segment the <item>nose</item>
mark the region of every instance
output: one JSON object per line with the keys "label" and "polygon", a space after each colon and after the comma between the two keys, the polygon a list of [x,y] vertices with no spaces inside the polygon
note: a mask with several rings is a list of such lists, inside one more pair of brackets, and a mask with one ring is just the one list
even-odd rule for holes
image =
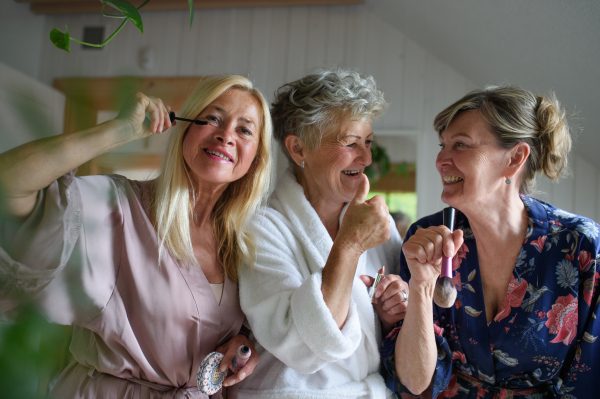
{"label": "nose", "polygon": [[441,171],[444,167],[450,166],[452,163],[452,159],[450,153],[450,151],[444,148],[442,148],[438,154],[436,160],[436,168]]}
{"label": "nose", "polygon": [[370,149],[366,147],[361,147],[361,150],[359,154],[355,160],[355,164],[356,163],[365,167],[369,166],[372,162],[372,154]]}
{"label": "nose", "polygon": [[220,142],[226,145],[234,145],[235,141],[235,129],[233,125],[228,124],[220,126],[222,127],[216,130],[214,137]]}

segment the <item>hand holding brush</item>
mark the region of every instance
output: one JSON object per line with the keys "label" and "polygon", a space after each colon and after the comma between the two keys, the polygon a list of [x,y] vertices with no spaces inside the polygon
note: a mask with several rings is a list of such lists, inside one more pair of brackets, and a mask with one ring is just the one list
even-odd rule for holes
{"label": "hand holding brush", "polygon": [[422,285],[428,287],[427,291],[437,305],[445,308],[453,306],[456,296],[456,291],[452,278],[452,259],[463,242],[463,235],[461,230],[453,231],[455,210],[447,207],[444,211],[444,226],[431,226],[427,228],[419,229],[404,243],[402,249],[411,273],[410,288]]}
{"label": "hand holding brush", "polygon": [[[455,302],[457,294],[457,291],[454,285],[452,277],[452,257],[449,257],[444,254],[442,258],[441,272],[436,284],[433,299],[438,306],[445,308],[451,307]],[[451,207],[448,207],[443,210],[443,220],[444,226],[448,228],[452,233],[454,229],[455,209]]]}

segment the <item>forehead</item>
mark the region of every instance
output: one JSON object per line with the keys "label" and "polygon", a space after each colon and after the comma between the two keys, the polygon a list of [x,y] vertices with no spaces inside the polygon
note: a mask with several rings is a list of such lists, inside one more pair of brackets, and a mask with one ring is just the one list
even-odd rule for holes
{"label": "forehead", "polygon": [[478,110],[468,110],[460,113],[454,118],[446,130],[440,134],[440,139],[447,140],[459,137],[468,137],[474,139],[493,139],[494,136],[488,124]]}
{"label": "forehead", "polygon": [[332,141],[337,141],[342,139],[346,137],[357,137],[363,139],[373,135],[370,120],[351,120],[344,122],[335,129],[325,136],[327,138]]}
{"label": "forehead", "polygon": [[226,113],[243,121],[250,122],[259,127],[261,120],[262,108],[260,103],[256,97],[247,91],[235,88],[230,88],[223,93],[207,106],[205,110],[215,110]]}

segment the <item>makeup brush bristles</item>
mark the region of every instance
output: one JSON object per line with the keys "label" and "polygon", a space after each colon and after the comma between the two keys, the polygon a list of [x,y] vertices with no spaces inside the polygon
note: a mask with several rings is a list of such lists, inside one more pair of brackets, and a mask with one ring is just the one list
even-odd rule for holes
{"label": "makeup brush bristles", "polygon": [[440,307],[446,308],[450,308],[455,302],[457,295],[457,291],[454,285],[452,278],[448,277],[439,277],[435,287],[434,294],[433,298],[435,303]]}

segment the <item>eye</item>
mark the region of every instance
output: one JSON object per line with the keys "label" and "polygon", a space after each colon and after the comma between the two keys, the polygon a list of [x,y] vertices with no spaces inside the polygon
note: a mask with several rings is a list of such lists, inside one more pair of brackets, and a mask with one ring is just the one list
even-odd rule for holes
{"label": "eye", "polygon": [[207,121],[208,121],[210,125],[214,126],[218,126],[219,122],[219,118],[216,116],[212,115],[208,115],[205,117]]}
{"label": "eye", "polygon": [[455,147],[459,148],[467,146],[462,142],[457,142],[453,145],[455,145]]}
{"label": "eye", "polygon": [[356,148],[357,144],[355,142],[353,143],[347,144],[346,147],[351,148]]}
{"label": "eye", "polygon": [[372,145],[373,141],[374,140],[366,140],[366,141],[365,143],[367,147],[370,147]]}
{"label": "eye", "polygon": [[243,127],[241,127],[240,130],[244,135],[252,136],[253,133],[252,132],[250,129]]}
{"label": "eye", "polygon": [[440,151],[445,148],[445,145],[440,143],[439,145],[440,149]]}

